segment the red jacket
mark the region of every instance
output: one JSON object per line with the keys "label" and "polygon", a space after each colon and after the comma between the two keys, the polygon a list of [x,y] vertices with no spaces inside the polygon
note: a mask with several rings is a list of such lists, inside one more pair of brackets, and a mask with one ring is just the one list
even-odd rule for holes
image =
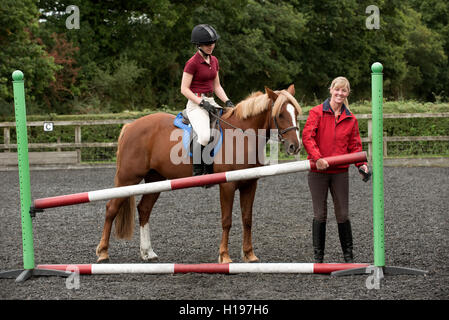
{"label": "red jacket", "polygon": [[[337,121],[331,107],[328,98],[324,103],[314,107],[310,110],[309,115],[302,133],[302,142],[308,154],[308,159],[317,160],[324,157],[353,153],[362,151],[362,145],[358,126],[358,122],[354,115],[347,109],[345,105],[342,106],[341,114]],[[325,170],[310,170],[315,172],[338,173],[343,172],[348,170],[349,164],[340,166]],[[358,167],[367,163],[365,162],[354,164]]]}

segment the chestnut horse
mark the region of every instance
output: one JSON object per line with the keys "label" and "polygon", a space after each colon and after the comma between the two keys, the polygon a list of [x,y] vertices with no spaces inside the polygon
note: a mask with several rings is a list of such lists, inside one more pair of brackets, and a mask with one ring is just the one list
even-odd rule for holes
{"label": "chestnut horse", "polygon": [[[265,94],[261,92],[254,93],[231,109],[227,109],[221,117],[220,124],[224,132],[231,130],[238,133],[229,138],[228,134],[223,134],[222,146],[214,159],[213,169],[215,173],[264,165],[259,157],[254,161],[250,161],[251,156],[265,149],[265,145],[270,135],[270,130],[278,130],[278,137],[284,144],[287,154],[297,154],[301,147],[297,117],[302,111],[294,96],[295,90],[293,84],[288,89],[275,92],[267,88]],[[157,113],[142,117],[123,127],[118,140],[116,171],[114,182],[116,187],[139,184],[144,179],[146,183],[192,176],[192,162],[189,157],[184,163],[173,163],[173,148],[183,144],[170,138],[176,130],[181,132],[177,137],[182,137],[182,130],[174,126],[174,116],[166,113]],[[255,262],[259,260],[254,253],[251,234],[253,205],[257,184],[257,179],[247,180],[219,184],[222,224],[222,237],[219,249],[219,263],[232,263],[228,249],[228,242],[232,219],[232,210],[235,192],[239,189],[243,229],[242,257],[245,262]],[[135,210],[135,197],[114,199],[108,201],[102,237],[96,251],[98,262],[109,261],[108,248],[112,225],[115,218],[115,232],[117,238],[132,238]],[[158,259],[151,246],[149,220],[152,209],[160,193],[143,195],[137,207],[139,215],[141,241],[140,246],[141,258],[146,261]],[[238,135],[242,135],[244,139],[252,136],[263,140],[263,144],[251,144],[247,141],[241,148],[237,148],[234,141],[239,139]],[[237,162],[237,158],[243,153],[244,157]]]}

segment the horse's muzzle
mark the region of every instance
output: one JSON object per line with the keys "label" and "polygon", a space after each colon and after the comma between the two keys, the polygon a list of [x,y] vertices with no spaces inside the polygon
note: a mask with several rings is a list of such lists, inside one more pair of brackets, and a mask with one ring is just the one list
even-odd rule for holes
{"label": "horse's muzzle", "polygon": [[285,144],[285,149],[287,154],[290,155],[295,155],[299,153],[301,149],[301,144],[297,144],[286,141]]}

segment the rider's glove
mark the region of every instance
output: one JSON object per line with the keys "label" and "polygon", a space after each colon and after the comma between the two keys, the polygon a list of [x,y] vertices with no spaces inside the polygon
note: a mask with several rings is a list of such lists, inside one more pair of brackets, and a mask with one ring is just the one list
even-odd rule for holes
{"label": "rider's glove", "polygon": [[203,99],[199,105],[199,106],[203,108],[207,111],[209,112],[213,112],[215,111],[215,107],[210,103],[207,101]]}
{"label": "rider's glove", "polygon": [[225,102],[226,107],[233,108],[234,106],[234,105],[230,99]]}

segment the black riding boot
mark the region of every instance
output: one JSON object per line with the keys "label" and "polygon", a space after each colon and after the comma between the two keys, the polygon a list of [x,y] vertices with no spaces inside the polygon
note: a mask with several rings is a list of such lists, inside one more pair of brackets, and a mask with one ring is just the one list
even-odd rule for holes
{"label": "black riding boot", "polygon": [[[210,153],[206,152],[205,152],[203,161],[204,163],[204,174],[213,174],[214,172],[214,168],[213,157]],[[210,146],[208,145],[203,148]]]}
{"label": "black riding boot", "polygon": [[214,172],[214,164],[212,163],[210,164],[204,164],[204,174],[213,174]]}
{"label": "black riding boot", "polygon": [[[212,174],[214,173],[213,164],[213,163],[211,164],[204,164],[204,169],[203,174]],[[207,185],[203,185],[203,188],[207,189],[212,187],[215,185],[213,184],[209,184]]]}
{"label": "black riding boot", "polygon": [[314,254],[314,258],[316,263],[323,263],[324,256],[325,242],[326,226],[326,222],[320,222],[314,219],[313,218],[312,234],[313,242]]}
{"label": "black riding boot", "polygon": [[194,143],[193,141],[193,155],[192,159],[193,163],[193,176],[203,175],[205,166],[202,156],[204,148],[204,146],[195,141]]}
{"label": "black riding boot", "polygon": [[193,176],[203,175],[203,165],[201,164],[193,164]]}
{"label": "black riding boot", "polygon": [[344,257],[345,262],[348,263],[352,263],[353,261],[353,242],[351,225],[350,220],[345,221],[347,222],[342,223],[338,223],[338,229],[340,242]]}
{"label": "black riding boot", "polygon": [[[213,174],[214,172],[214,168],[213,157],[209,154],[205,153],[203,160],[203,174]],[[214,184],[209,184],[211,185],[204,185],[203,188],[210,188],[214,186]],[[208,146],[204,147],[205,148]],[[210,162],[212,163],[209,163]]]}

